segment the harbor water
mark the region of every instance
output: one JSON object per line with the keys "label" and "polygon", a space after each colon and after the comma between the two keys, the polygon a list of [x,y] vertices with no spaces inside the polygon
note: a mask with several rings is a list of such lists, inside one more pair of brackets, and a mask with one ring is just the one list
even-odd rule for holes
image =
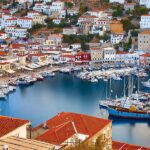
{"label": "harbor water", "polygon": [[[82,113],[90,115],[99,117],[103,117],[99,109],[99,100],[102,100],[109,96],[114,97],[120,97],[123,92],[123,81],[116,81],[112,80],[111,82],[111,93],[105,90],[109,88],[109,82],[105,82],[101,80],[97,83],[93,83],[83,80],[77,78],[71,74],[67,74],[57,73],[55,77],[49,77],[40,82],[37,82],[33,85],[28,86],[24,87],[17,87],[17,90],[13,93],[9,94],[6,100],[0,100],[0,114],[3,115],[15,117],[30,120],[33,126],[39,125],[39,124],[44,122],[60,112],[71,112]],[[117,140],[134,144],[136,144],[150,147],[150,121],[140,121],[111,118],[113,121],[113,140]],[[141,87],[141,89],[147,92],[150,92],[150,89]]]}

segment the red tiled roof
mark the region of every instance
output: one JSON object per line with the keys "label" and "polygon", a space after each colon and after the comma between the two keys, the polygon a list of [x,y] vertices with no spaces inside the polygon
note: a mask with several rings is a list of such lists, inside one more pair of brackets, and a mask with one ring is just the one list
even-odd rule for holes
{"label": "red tiled roof", "polygon": [[141,146],[134,145],[121,142],[115,141],[114,142],[113,140],[112,145],[113,150],[150,150],[150,148],[148,148]]}
{"label": "red tiled roof", "polygon": [[36,54],[30,54],[30,56],[38,56],[36,57],[45,56],[48,54],[42,53],[38,53]]}
{"label": "red tiled roof", "polygon": [[145,54],[139,55],[145,57],[150,57],[150,53]]}
{"label": "red tiled roof", "polygon": [[4,116],[0,116],[0,137],[1,137],[9,133],[10,132],[11,132],[17,128],[28,123],[29,123],[29,121],[15,118]]}
{"label": "red tiled roof", "polygon": [[118,51],[117,54],[128,54],[128,52],[124,51]]}
{"label": "red tiled roof", "polygon": [[5,56],[9,53],[3,51],[0,51],[0,56]]}
{"label": "red tiled roof", "polygon": [[[36,138],[38,140],[47,142],[53,144],[61,144],[75,133],[75,129],[76,129],[78,133],[86,135],[88,135],[90,139],[90,137],[91,137],[102,129],[108,124],[112,121],[108,120],[107,120],[90,116],[81,114],[65,112],[61,112],[63,113],[60,113],[56,116],[46,122],[48,129],[45,133],[41,135]],[[33,130],[35,130],[41,127],[43,125],[40,125]],[[75,128],[74,130],[73,125],[74,123]]]}
{"label": "red tiled roof", "polygon": [[9,62],[0,62],[0,65],[4,65],[9,64]]}
{"label": "red tiled roof", "polygon": [[14,49],[22,47],[26,47],[25,46],[24,44],[14,43],[13,42],[12,47]]}

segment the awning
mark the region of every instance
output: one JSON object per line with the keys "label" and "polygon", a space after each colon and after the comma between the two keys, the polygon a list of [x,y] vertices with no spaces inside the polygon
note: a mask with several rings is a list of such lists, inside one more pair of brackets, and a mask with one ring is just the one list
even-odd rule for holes
{"label": "awning", "polygon": [[42,66],[46,65],[46,64],[42,62],[38,62],[38,64]]}
{"label": "awning", "polygon": [[36,67],[31,64],[30,64],[26,66],[32,69],[38,68]]}
{"label": "awning", "polygon": [[5,70],[6,72],[11,74],[15,73],[15,71],[10,69],[9,70]]}
{"label": "awning", "polygon": [[23,66],[21,66],[21,68],[27,70],[32,71],[33,69]]}

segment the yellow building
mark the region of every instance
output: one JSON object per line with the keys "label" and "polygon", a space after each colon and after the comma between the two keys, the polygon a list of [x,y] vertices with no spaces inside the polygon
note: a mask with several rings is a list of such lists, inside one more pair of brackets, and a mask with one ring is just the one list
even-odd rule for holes
{"label": "yellow building", "polygon": [[104,58],[103,54],[103,50],[99,47],[92,47],[91,49],[90,47],[91,59],[93,62],[102,62],[103,60],[103,56]]}
{"label": "yellow building", "polygon": [[10,70],[10,63],[8,62],[0,62],[0,72],[8,72],[6,71]]}
{"label": "yellow building", "polygon": [[38,14],[36,15],[34,15],[33,18],[33,23],[35,24],[39,23],[37,24],[45,24],[45,19],[48,17],[46,15]]}

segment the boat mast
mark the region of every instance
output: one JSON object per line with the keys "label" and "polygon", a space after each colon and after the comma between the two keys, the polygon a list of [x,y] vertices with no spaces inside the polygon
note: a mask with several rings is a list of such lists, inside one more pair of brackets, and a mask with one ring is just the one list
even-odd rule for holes
{"label": "boat mast", "polygon": [[138,79],[138,84],[137,87],[138,85],[137,89],[137,93],[139,93],[139,68],[138,71],[138,77],[137,75]]}
{"label": "boat mast", "polygon": [[132,96],[131,95],[131,78],[129,74],[128,86],[128,97]]}
{"label": "boat mast", "polygon": [[125,86],[125,75],[124,78],[124,99],[126,97]]}

